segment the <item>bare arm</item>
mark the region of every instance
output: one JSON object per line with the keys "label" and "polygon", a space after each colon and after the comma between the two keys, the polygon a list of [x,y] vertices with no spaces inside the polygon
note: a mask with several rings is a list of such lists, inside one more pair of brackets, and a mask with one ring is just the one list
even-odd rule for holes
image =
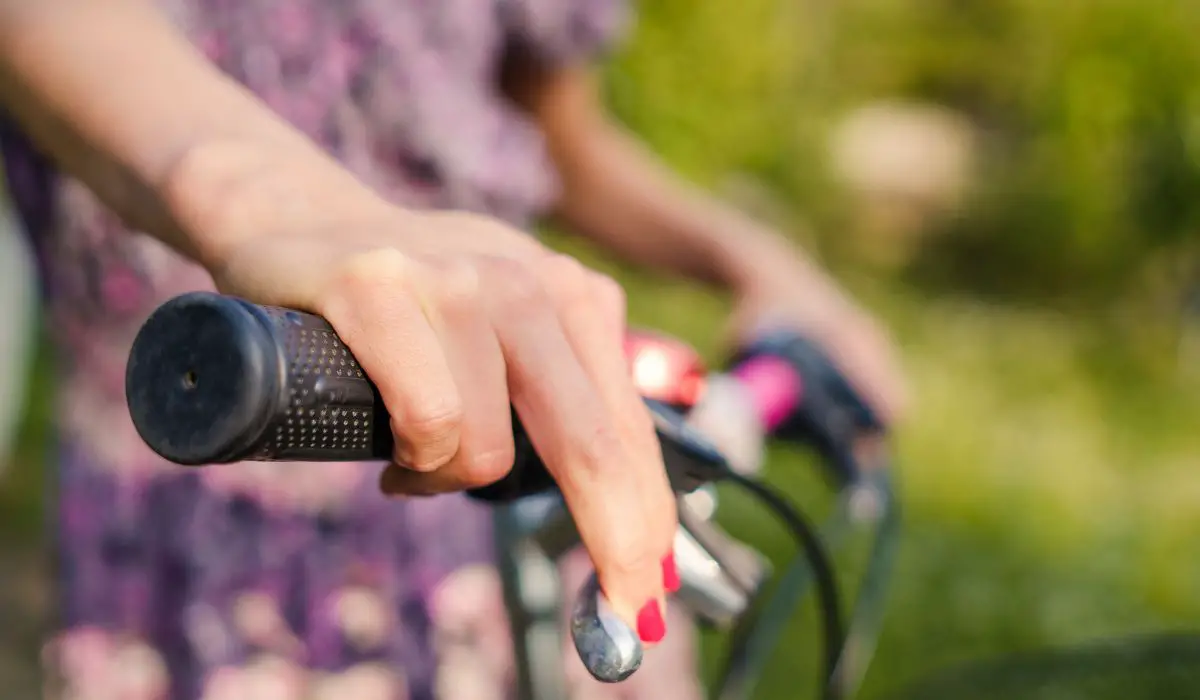
{"label": "bare arm", "polygon": [[[20,126],[65,171],[79,178],[131,226],[146,231],[206,264],[263,216],[245,209],[260,206],[254,202],[273,201],[298,221],[316,214],[307,195],[317,184],[284,181],[302,160],[305,172],[339,180],[349,177],[304,137],[204,59],[155,8],[142,0],[0,0],[0,106],[14,117]],[[268,190],[272,197],[254,196]]]}
{"label": "bare arm", "polygon": [[379,388],[393,420],[397,464],[388,469],[380,484],[388,493],[425,495],[494,483],[513,467],[514,448],[509,406],[513,407],[560,487],[594,563],[602,590],[632,629],[647,613],[658,616],[648,643],[662,639],[663,562],[677,527],[673,499],[649,415],[629,379],[620,343],[625,301],[615,283],[547,250],[495,220],[460,213],[420,214],[388,205],[233,82],[221,76],[142,0],[0,0],[0,99],[42,148],[135,226],[155,234],[205,265],[224,291],[261,303],[306,309],[326,317]]}
{"label": "bare arm", "polygon": [[557,205],[557,215],[573,228],[633,262],[736,290],[743,290],[764,274],[763,261],[778,261],[794,273],[798,265],[818,277],[823,274],[796,249],[764,226],[681,181],[644,147],[604,113],[592,75],[582,66],[542,74],[526,65],[514,83],[513,96],[534,114],[547,136],[552,155],[563,181],[563,193]]}

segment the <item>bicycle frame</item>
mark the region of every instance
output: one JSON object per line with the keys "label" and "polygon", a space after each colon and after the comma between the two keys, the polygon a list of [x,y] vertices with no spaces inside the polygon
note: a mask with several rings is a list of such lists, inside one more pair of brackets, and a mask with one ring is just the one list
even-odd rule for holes
{"label": "bicycle frame", "polygon": [[563,597],[555,561],[530,540],[531,524],[529,510],[538,504],[533,499],[495,506],[492,517],[497,555],[497,562],[514,646],[516,700],[562,700],[567,697],[567,685],[562,663],[535,663],[537,659],[562,659],[563,642],[561,609]]}

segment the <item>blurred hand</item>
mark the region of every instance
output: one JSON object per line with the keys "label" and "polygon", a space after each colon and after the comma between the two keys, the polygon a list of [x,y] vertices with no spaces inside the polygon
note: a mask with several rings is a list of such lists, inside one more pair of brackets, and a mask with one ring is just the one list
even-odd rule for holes
{"label": "blurred hand", "polygon": [[[223,183],[235,196],[209,224],[240,235],[223,235],[208,266],[221,290],[259,303],[293,307],[322,315],[331,323],[378,387],[391,416],[396,447],[393,464],[382,473],[381,488],[391,495],[426,495],[484,486],[505,476],[515,460],[509,404],[515,407],[535,446],[560,487],[614,610],[653,643],[663,636],[663,560],[671,550],[676,523],[675,506],[650,418],[629,377],[622,345],[625,316],[623,292],[616,283],[495,220],[460,213],[413,213],[383,202],[348,178],[304,171],[278,174],[274,168],[258,177],[248,193]],[[186,181],[193,187],[206,187],[203,170]]]}
{"label": "blurred hand", "polygon": [[908,399],[905,379],[900,368],[892,341],[882,325],[854,302],[831,278],[806,262],[793,257],[771,255],[760,257],[736,292],[738,301],[728,327],[729,339],[734,345],[749,342],[765,326],[784,325],[803,333],[821,346],[863,396],[885,421],[892,422],[902,417]]}

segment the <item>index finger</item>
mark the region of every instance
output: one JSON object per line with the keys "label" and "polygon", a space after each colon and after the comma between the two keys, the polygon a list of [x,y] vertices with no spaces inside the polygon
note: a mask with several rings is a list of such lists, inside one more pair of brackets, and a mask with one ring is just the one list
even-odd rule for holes
{"label": "index finger", "polygon": [[[662,470],[661,454],[654,450],[640,449],[621,430],[592,378],[578,359],[563,329],[552,302],[540,291],[529,290],[523,303],[495,303],[492,316],[507,363],[511,399],[535,447],[558,484],[575,521],[582,540],[594,562],[600,584],[614,610],[633,627],[638,626],[639,613],[655,604],[660,615],[663,595],[662,560],[668,550],[658,551],[655,540],[645,535],[653,531],[657,514],[648,507],[641,470]],[[670,491],[664,490],[665,509],[671,507]]]}

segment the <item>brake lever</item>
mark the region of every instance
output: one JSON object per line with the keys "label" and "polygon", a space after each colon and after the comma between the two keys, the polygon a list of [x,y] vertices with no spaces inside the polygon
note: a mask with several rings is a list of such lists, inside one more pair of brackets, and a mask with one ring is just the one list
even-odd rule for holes
{"label": "brake lever", "polygon": [[[736,623],[750,606],[770,576],[770,566],[762,556],[725,535],[713,524],[690,515],[686,505],[681,504],[680,517],[674,548],[681,586],[676,595],[699,619],[713,626],[727,630]],[[570,629],[575,648],[586,668],[599,680],[618,682],[627,678],[640,666],[645,649],[635,633],[616,616],[608,606],[593,571],[578,594],[571,616]]]}
{"label": "brake lever", "polygon": [[[730,536],[711,520],[711,508],[699,513],[690,497],[679,496],[677,507],[679,523],[674,540],[674,552],[681,585],[674,597],[702,622],[717,629],[729,629],[748,608],[772,573],[769,561],[754,549]],[[577,528],[560,497],[528,498],[518,508],[521,536],[532,542],[548,560],[557,561],[580,544]]]}
{"label": "brake lever", "polygon": [[[389,416],[378,391],[330,325],[323,318],[294,310],[256,305],[237,298],[197,291],[171,299],[152,313],[135,338],[127,367],[126,392],[133,423],[144,442],[167,461],[190,466],[245,461],[291,461],[336,462],[390,460],[394,449]],[[592,573],[573,608],[571,630],[580,658],[595,679],[609,683],[624,680],[641,665],[642,645],[635,632],[612,614]],[[730,470],[723,456],[673,410],[659,402],[648,400],[672,487],[677,494],[689,493]],[[514,412],[515,465],[507,478],[468,494],[482,501],[508,502],[556,488]]]}
{"label": "brake lever", "polygon": [[680,524],[675,539],[675,553],[681,584],[676,596],[698,619],[712,627],[729,630],[751,606],[772,576],[771,563],[756,550],[730,536],[712,521],[701,517],[682,503],[678,510]]}

